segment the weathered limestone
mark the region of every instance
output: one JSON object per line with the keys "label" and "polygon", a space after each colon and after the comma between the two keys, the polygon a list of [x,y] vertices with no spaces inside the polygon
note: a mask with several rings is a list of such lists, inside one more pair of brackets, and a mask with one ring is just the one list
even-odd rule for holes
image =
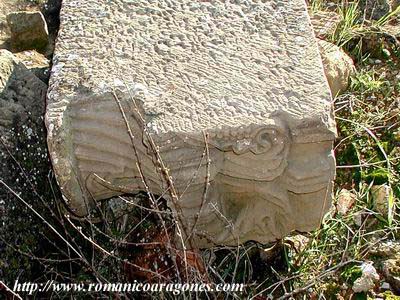
{"label": "weathered limestone", "polygon": [[335,45],[329,42],[322,40],[318,39],[318,44],[324,68],[324,71],[326,76],[333,96],[337,96],[339,94],[343,92],[348,88],[350,81],[350,77],[355,74],[356,69],[353,61],[351,57],[345,53],[342,49]]}
{"label": "weathered limestone", "polygon": [[[172,210],[179,211],[174,205],[151,145],[153,140],[172,178],[188,229],[196,222],[195,235],[198,245],[227,244],[233,245],[250,240],[266,242],[280,238],[293,230],[306,231],[314,229],[330,206],[332,181],[335,167],[332,144],[335,134],[335,124],[332,116],[331,97],[304,1],[299,0],[247,1],[220,1],[134,0],[64,0],[61,15],[61,24],[50,81],[46,118],[50,153],[60,186],[69,205],[78,217],[87,214],[94,202],[120,194],[145,190],[144,181],[152,192],[166,198]],[[130,137],[122,111],[132,133]],[[200,219],[195,220],[201,206]]]}
{"label": "weathered limestone", "polygon": [[17,12],[14,12],[7,15],[7,20],[11,33],[11,39],[13,48],[17,50],[28,50],[33,49],[40,50],[44,50],[48,43],[48,31],[46,22],[44,17],[41,12],[37,11],[21,11]]}
{"label": "weathered limestone", "polygon": [[326,39],[334,34],[335,31],[337,27],[340,22],[340,16],[338,13],[330,11],[319,11],[310,15],[311,21],[312,26],[313,26],[315,36],[318,38],[322,39]]}

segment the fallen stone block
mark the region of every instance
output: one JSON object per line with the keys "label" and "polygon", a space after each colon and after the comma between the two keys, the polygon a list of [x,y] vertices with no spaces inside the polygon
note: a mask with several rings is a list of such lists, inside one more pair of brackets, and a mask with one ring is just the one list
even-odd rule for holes
{"label": "fallen stone block", "polygon": [[7,15],[7,22],[10,29],[11,35],[11,45],[14,49],[19,51],[35,49],[39,51],[44,51],[48,43],[48,31],[46,22],[44,17],[41,12],[37,11],[22,11],[18,12],[14,12]]}
{"label": "fallen stone block", "polygon": [[64,0],[60,16],[61,26],[56,46],[49,87],[46,117],[49,150],[60,187],[67,203],[76,216],[84,216],[90,213],[96,202],[121,194],[148,190],[166,198],[170,207],[184,222],[185,235],[192,235],[197,246],[205,247],[216,244],[236,245],[252,239],[264,243],[281,238],[293,230],[308,231],[316,228],[331,204],[331,191],[335,168],[332,146],[336,131],[332,110],[332,100],[304,1],[299,0],[247,1],[146,1]]}
{"label": "fallen stone block", "polygon": [[47,84],[49,77],[50,61],[42,54],[34,50],[29,50],[27,51],[20,52],[14,54],[16,58],[20,61],[33,73],[40,79]]}
{"label": "fallen stone block", "polygon": [[331,91],[331,92],[334,97],[343,92],[348,88],[350,82],[350,78],[356,71],[354,63],[350,56],[349,56],[341,49],[337,46],[329,42],[322,40],[318,40],[319,48],[323,63],[325,75],[326,75]]}

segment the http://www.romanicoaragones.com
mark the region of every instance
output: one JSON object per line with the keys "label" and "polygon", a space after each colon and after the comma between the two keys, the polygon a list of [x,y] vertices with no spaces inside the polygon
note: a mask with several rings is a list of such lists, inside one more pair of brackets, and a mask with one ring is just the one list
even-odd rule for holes
{"label": "http://www.romanicoaragones.com", "polygon": [[233,283],[210,284],[204,283],[144,283],[135,281],[127,283],[60,283],[53,280],[49,280],[43,283],[21,282],[15,280],[13,287],[13,292],[18,293],[26,293],[30,295],[37,293],[58,292],[62,293],[66,292],[71,293],[75,293],[118,292],[124,293],[159,292],[168,292],[177,295],[187,292],[238,292],[240,293],[245,291],[245,284]]}

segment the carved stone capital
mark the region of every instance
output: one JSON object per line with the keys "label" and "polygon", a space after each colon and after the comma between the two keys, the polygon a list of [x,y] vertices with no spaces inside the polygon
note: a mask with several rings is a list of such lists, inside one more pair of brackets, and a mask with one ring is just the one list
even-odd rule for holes
{"label": "carved stone capital", "polygon": [[[61,26],[56,46],[48,96],[46,116],[49,150],[60,187],[69,206],[77,216],[86,216],[96,202],[118,195],[150,189],[152,193],[165,196],[172,210],[177,209],[188,226],[194,225],[197,213],[202,212],[194,229],[194,237],[200,247],[221,244],[233,245],[251,240],[266,242],[281,238],[293,230],[310,230],[316,227],[329,207],[334,169],[332,146],[335,130],[330,94],[304,0],[238,1],[210,1],[169,0],[149,1],[64,0],[61,15]],[[177,193],[178,210],[167,192],[171,181]]]}

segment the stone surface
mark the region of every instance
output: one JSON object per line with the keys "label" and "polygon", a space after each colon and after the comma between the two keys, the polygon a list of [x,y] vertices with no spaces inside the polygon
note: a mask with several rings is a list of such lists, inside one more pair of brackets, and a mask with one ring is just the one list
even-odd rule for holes
{"label": "stone surface", "polygon": [[48,43],[48,31],[46,22],[44,17],[41,12],[37,11],[22,11],[18,12],[14,12],[7,15],[7,22],[10,29],[11,35],[11,45],[14,49],[19,50],[25,50],[34,49],[44,51]]}
{"label": "stone surface", "polygon": [[383,262],[382,264],[382,268],[383,274],[385,278],[390,285],[393,290],[397,293],[400,293],[400,258],[398,257],[394,259],[389,259]]}
{"label": "stone surface", "polygon": [[400,294],[400,243],[395,240],[391,240],[387,241],[375,243],[374,242],[375,246],[370,250],[370,255],[383,260],[379,263],[380,271],[384,277],[385,280],[389,283],[391,288],[395,293]]}
{"label": "stone surface", "polygon": [[393,192],[390,186],[389,186],[385,184],[383,185],[375,185],[371,187],[371,194],[374,205],[375,210],[381,214],[386,217],[395,208],[391,206],[389,210],[391,196],[392,198],[393,196]]}
{"label": "stone surface", "polygon": [[25,8],[21,3],[20,1],[12,0],[3,0],[1,1],[0,2],[0,48],[3,49],[7,49],[9,46],[10,31],[7,23],[6,16],[10,13],[14,11],[17,11],[25,9]]}
{"label": "stone surface", "polygon": [[342,189],[338,194],[336,208],[337,212],[343,215],[346,215],[347,213],[355,203],[357,198],[355,194],[352,193],[346,189]]}
{"label": "stone surface", "polygon": [[391,9],[391,1],[389,0],[366,0],[364,6],[363,4],[363,8],[365,15],[365,17],[368,19],[378,20],[387,14],[390,13]]}
{"label": "stone surface", "polygon": [[396,241],[389,241],[391,240],[383,242],[378,243],[373,247],[371,249],[370,254],[381,257],[386,258],[392,258],[393,255],[396,255],[396,253],[400,253],[400,244]]}
{"label": "stone surface", "polygon": [[34,50],[30,50],[26,51],[20,52],[14,54],[15,57],[21,62],[32,72],[40,79],[44,82],[47,83],[48,81],[50,72],[49,71],[50,65],[50,61],[42,54]]}
{"label": "stone surface", "polygon": [[44,115],[44,98],[48,87],[31,72],[9,51],[0,49],[0,133],[2,137],[8,136],[8,132],[12,132],[12,125],[17,117],[21,123],[28,118],[38,119]]}
{"label": "stone surface", "polygon": [[318,40],[319,48],[323,63],[325,75],[326,75],[331,91],[332,95],[335,96],[344,91],[348,88],[350,76],[355,72],[355,68],[353,60],[342,50],[340,48],[333,44],[323,40]]}
{"label": "stone surface", "polygon": [[[45,106],[45,98],[47,89],[47,85],[38,78],[30,71],[9,51],[0,49],[0,178],[11,185],[15,182],[17,175],[20,171],[13,160],[9,153],[25,161],[28,157],[25,153],[26,148],[30,148],[31,155],[35,161],[39,161],[37,156],[43,156],[42,150],[46,155],[44,143],[39,143],[38,134],[42,139],[44,136],[44,130],[43,118]],[[0,203],[6,196],[5,189],[0,189]],[[26,169],[33,181],[34,170]]]}
{"label": "stone surface", "polygon": [[321,39],[325,39],[333,35],[340,21],[340,16],[336,12],[328,11],[318,11],[310,16],[312,25],[314,30],[315,36]]}
{"label": "stone surface", "polygon": [[[316,227],[331,204],[331,190],[335,167],[332,144],[336,132],[332,112],[331,97],[304,1],[299,0],[249,1],[146,1],[64,0],[60,16],[61,26],[56,46],[49,87],[46,117],[50,155],[61,188],[67,202],[77,216],[87,215],[94,202],[120,194],[145,190],[144,181],[152,192],[166,198],[172,210],[182,214],[187,228],[193,228],[197,245],[227,244],[234,245],[250,240],[266,243],[281,238],[293,230],[308,231]],[[152,141],[166,166],[179,198],[176,207],[160,172]],[[132,143],[121,109],[134,136]]]}
{"label": "stone surface", "polygon": [[361,266],[361,270],[362,272],[361,277],[355,280],[355,281],[352,288],[355,293],[367,292],[375,287],[376,284],[380,277],[372,263],[363,263]]}

